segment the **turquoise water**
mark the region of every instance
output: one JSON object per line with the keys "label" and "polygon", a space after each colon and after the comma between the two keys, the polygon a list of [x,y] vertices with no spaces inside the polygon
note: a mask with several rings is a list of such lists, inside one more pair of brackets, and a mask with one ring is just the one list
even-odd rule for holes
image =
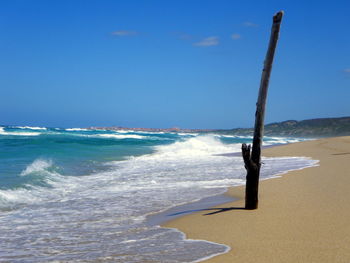
{"label": "turquoise water", "polygon": [[[241,142],[250,143],[251,137],[210,134],[180,133],[154,133],[127,131],[46,128],[40,127],[6,127],[0,128],[0,230],[2,234],[0,241],[0,261],[23,262],[73,261],[92,262],[190,262],[226,252],[228,248],[224,245],[202,241],[186,240],[182,233],[174,229],[166,229],[146,224],[146,217],[151,214],[205,197],[223,193],[228,186],[244,184],[245,180],[245,172],[241,157],[229,154],[240,151]],[[315,165],[315,161],[305,158],[265,158],[262,170],[262,178],[267,178],[286,171]],[[265,138],[265,144],[270,145],[297,141],[302,139],[288,138]]]}
{"label": "turquoise water", "polygon": [[20,175],[26,168],[36,160],[49,160],[55,163],[50,169],[63,175],[76,176],[82,176],[98,170],[104,170],[106,162],[122,160],[154,152],[153,147],[157,145],[165,145],[175,142],[180,136],[176,134],[146,134],[148,133],[136,134],[131,132],[121,133],[106,131],[77,129],[69,130],[54,128],[42,128],[38,130],[34,128],[25,128],[8,127],[0,129],[0,146],[2,150],[0,154],[1,161],[0,166],[0,189],[10,189],[24,186],[28,183],[33,183],[35,173],[25,177]]}

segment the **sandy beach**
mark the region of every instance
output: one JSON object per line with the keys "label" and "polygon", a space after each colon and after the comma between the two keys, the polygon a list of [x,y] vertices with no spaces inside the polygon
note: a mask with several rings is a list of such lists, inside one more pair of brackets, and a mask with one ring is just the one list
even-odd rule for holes
{"label": "sandy beach", "polygon": [[215,208],[233,208],[231,209],[217,209],[199,212],[182,217],[166,223],[165,227],[177,228],[186,233],[188,239],[202,239],[231,246],[230,252],[211,258],[205,262],[342,262],[350,262],[350,141],[350,137],[337,137],[297,143],[265,149],[262,155],[268,157],[297,156],[304,156],[319,160],[319,166],[290,172],[278,178],[262,181],[259,190],[260,197],[258,210],[249,211],[244,209],[244,187],[238,187],[230,188],[226,193],[240,200],[221,205]]}

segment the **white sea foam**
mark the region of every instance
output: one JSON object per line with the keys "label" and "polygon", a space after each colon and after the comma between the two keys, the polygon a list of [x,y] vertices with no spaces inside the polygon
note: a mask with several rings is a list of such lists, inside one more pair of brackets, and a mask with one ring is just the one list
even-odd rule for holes
{"label": "white sea foam", "polygon": [[124,135],[116,134],[97,134],[95,135],[91,135],[91,137],[100,137],[107,138],[124,139],[143,139],[147,137],[143,136],[134,134],[128,134]]}
{"label": "white sea foam", "polygon": [[[169,189],[181,189],[196,188],[209,189],[222,188],[231,185],[238,185],[244,183],[245,170],[240,157],[215,156],[219,153],[228,153],[240,151],[240,144],[224,144],[214,136],[206,135],[188,139],[168,145],[155,146],[156,153],[133,158],[123,161],[108,162],[110,167],[116,167],[108,172],[94,174],[84,177],[62,176],[51,169],[54,165],[52,160],[39,158],[30,163],[19,175],[26,176],[33,174],[40,174],[46,176],[47,182],[55,189],[34,188],[45,196],[58,197],[68,192],[73,193],[75,189],[81,189],[75,194],[80,195],[84,193],[83,189],[90,190],[95,187],[99,189],[96,193],[103,194],[107,192],[116,193],[131,193],[135,191],[148,190],[164,191],[165,195]],[[269,175],[281,173],[286,170],[315,165],[315,161],[306,159],[287,157],[289,158],[270,158],[264,159],[263,171]],[[120,138],[127,138],[132,135],[100,134]],[[15,192],[10,191],[6,194],[13,196]],[[40,200],[37,195],[33,200]],[[135,135],[130,138],[140,138]],[[25,192],[19,192],[22,197]],[[193,196],[199,196],[194,191]],[[176,176],[175,181],[171,176]]]}
{"label": "white sea foam", "polygon": [[109,133],[103,134],[105,133],[99,134],[91,134],[73,133],[70,135],[74,136],[90,138],[96,138],[121,139],[147,139],[150,137],[134,134],[123,134]]}
{"label": "white sea foam", "polygon": [[13,126],[13,128],[21,129],[25,129],[38,130],[47,130],[47,128],[45,127],[37,127],[33,126],[35,127],[29,126]]}
{"label": "white sea foam", "polygon": [[299,138],[279,137],[271,137],[268,136],[264,137],[263,145],[269,146],[267,145],[283,144],[294,143],[303,141],[308,140],[310,140],[311,139]]}
{"label": "white sea foam", "polygon": [[113,130],[114,132],[119,133],[134,133],[134,131],[132,130]]}
{"label": "white sea foam", "polygon": [[220,142],[220,140],[211,135],[205,135],[203,136],[199,136],[190,138],[183,141],[178,141],[172,144],[168,145],[157,146],[156,149],[162,157],[173,156],[183,157],[185,156],[189,157],[202,156],[206,156],[216,154],[230,153],[234,152],[238,152],[241,146],[237,144],[224,144]]}
{"label": "white sea foam", "polygon": [[214,134],[214,136],[226,138],[239,138],[235,135],[228,135]]}
{"label": "white sea foam", "polygon": [[161,134],[165,134],[165,132],[161,132],[149,131],[137,131],[131,130],[133,131],[129,131],[130,134],[130,132],[132,133],[147,134],[156,134],[154,135]]}
{"label": "white sea foam", "polygon": [[28,165],[20,174],[20,176],[27,176],[31,175],[40,177],[42,181],[52,188],[29,184],[31,183],[26,184],[24,188],[9,189],[5,190],[0,190],[0,209],[6,209],[15,207],[19,205],[41,204],[40,203],[54,200],[58,200],[64,197],[68,193],[73,193],[82,181],[80,177],[71,177],[62,175],[52,169],[54,165],[53,160],[38,158]]}
{"label": "white sea foam", "polygon": [[64,130],[68,131],[90,131],[88,129],[82,128],[68,128]]}
{"label": "white sea foam", "polygon": [[[263,141],[263,145],[267,145],[282,144],[293,143],[307,140],[311,140],[309,139],[301,138],[283,137],[278,137],[264,136]],[[218,138],[228,138],[247,139],[253,139],[253,136],[248,136],[232,135],[214,134],[212,135]]]}
{"label": "white sea foam", "polygon": [[[32,204],[37,203],[41,201],[43,197],[47,195],[47,191],[45,188],[33,186],[34,185],[28,185],[28,188],[21,188],[4,190],[0,190],[0,208],[9,208],[15,206],[19,204]],[[52,165],[52,161],[40,159],[36,159],[23,170],[20,175],[22,176],[26,176],[30,174],[36,173],[43,172]]]}
{"label": "white sea foam", "polygon": [[[11,189],[5,190],[0,190],[0,208],[5,209],[10,209],[20,204],[31,204],[38,203],[40,199],[35,196],[30,190],[22,188],[18,188],[20,189],[12,190]],[[40,194],[37,190],[35,194]]]}
{"label": "white sea foam", "polygon": [[[31,163],[22,171],[23,179],[36,174],[42,175],[49,187],[31,185],[13,190],[0,190],[0,207],[17,209],[0,217],[2,232],[6,234],[4,245],[7,254],[0,252],[0,258],[6,260],[23,248],[34,256],[21,259],[31,261],[40,256],[43,261],[51,261],[52,255],[47,255],[47,246],[55,253],[55,261],[77,261],[146,262],[198,262],[197,258],[204,259],[227,251],[229,247],[204,241],[187,240],[180,231],[147,226],[144,222],[146,215],[183,203],[192,201],[202,197],[215,195],[224,191],[225,187],[244,183],[246,174],[241,157],[221,156],[216,154],[240,151],[240,144],[225,144],[213,135],[187,138],[169,145],[155,146],[153,154],[146,155],[109,163],[109,170],[97,172],[84,176],[64,176],[56,172],[54,162],[48,159],[39,158]],[[262,178],[267,178],[274,174],[283,172],[287,169],[296,169],[315,164],[313,160],[302,158],[263,158]],[[18,206],[29,207],[29,209],[19,209]],[[111,134],[129,136],[134,134]],[[25,242],[19,242],[19,235]],[[99,233],[97,240],[95,234]]]}
{"label": "white sea foam", "polygon": [[17,136],[36,136],[41,134],[42,133],[36,132],[19,132],[5,131],[4,127],[0,127],[0,135],[4,135]]}
{"label": "white sea foam", "polygon": [[27,166],[25,170],[22,171],[20,175],[23,176],[25,176],[34,172],[40,172],[45,170],[53,165],[53,164],[52,160],[38,159],[37,158],[34,162]]}
{"label": "white sea foam", "polygon": [[183,136],[197,136],[200,134],[196,133],[177,133],[178,135]]}
{"label": "white sea foam", "polygon": [[253,139],[253,136],[249,135],[235,135],[234,134],[235,138],[246,139]]}

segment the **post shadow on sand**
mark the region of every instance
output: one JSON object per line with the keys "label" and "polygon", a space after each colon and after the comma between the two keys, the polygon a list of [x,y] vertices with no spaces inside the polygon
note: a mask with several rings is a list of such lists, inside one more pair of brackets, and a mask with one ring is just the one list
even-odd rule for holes
{"label": "post shadow on sand", "polygon": [[229,207],[225,208],[210,208],[198,209],[182,211],[175,213],[167,215],[168,216],[176,216],[180,215],[185,214],[196,212],[205,211],[214,211],[212,212],[203,214],[204,216],[217,214],[220,213],[235,210],[246,210],[246,208],[244,207]]}

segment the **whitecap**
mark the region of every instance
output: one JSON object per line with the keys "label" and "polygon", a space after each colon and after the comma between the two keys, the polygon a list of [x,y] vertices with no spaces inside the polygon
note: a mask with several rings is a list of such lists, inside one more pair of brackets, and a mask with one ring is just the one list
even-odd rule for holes
{"label": "whitecap", "polygon": [[113,130],[114,132],[121,133],[134,133],[134,131],[132,130]]}
{"label": "whitecap", "polygon": [[214,134],[214,136],[226,138],[239,138],[235,135],[228,135]]}
{"label": "whitecap", "polygon": [[264,145],[268,146],[266,145],[282,144],[294,143],[309,140],[311,140],[312,139],[300,138],[280,137],[273,137],[267,136],[265,137],[264,138],[263,145]]}
{"label": "whitecap", "polygon": [[39,130],[47,130],[47,128],[45,127],[37,127],[33,126],[35,127],[29,126],[13,126],[13,128],[20,129],[24,129]]}
{"label": "whitecap", "polygon": [[52,160],[38,159],[36,159],[22,171],[20,175],[23,176],[25,176],[35,172],[40,172],[45,170],[51,167],[53,164]]}
{"label": "whitecap", "polygon": [[90,131],[88,129],[84,128],[68,128],[64,130],[68,131]]}
{"label": "whitecap", "polygon": [[[0,207],[7,209],[21,205],[36,204],[28,209],[20,209],[2,217],[1,225],[5,229],[7,249],[11,253],[17,253],[19,249],[27,249],[31,256],[25,259],[35,261],[35,256],[41,253],[43,261],[50,261],[52,255],[46,255],[48,245],[57,251],[56,259],[63,261],[91,260],[96,261],[103,259],[99,254],[95,256],[95,251],[102,251],[103,257],[109,261],[117,261],[121,259],[112,251],[117,251],[124,255],[132,255],[121,260],[125,262],[133,260],[134,254],[141,247],[150,248],[148,261],[153,262],[172,257],[174,261],[190,262],[196,258],[206,259],[215,254],[227,252],[229,247],[213,244],[214,248],[207,254],[209,242],[186,241],[183,234],[175,230],[149,228],[144,225],[145,215],[177,205],[195,200],[200,196],[216,195],[224,191],[224,187],[243,184],[246,172],[241,157],[214,156],[216,154],[240,151],[240,144],[225,144],[213,135],[203,135],[196,137],[186,137],[173,144],[154,147],[154,153],[111,163],[109,169],[82,176],[63,176],[56,172],[54,162],[49,159],[37,158],[22,171],[22,176],[30,176],[40,174],[51,187],[33,186],[8,190],[0,190]],[[289,158],[281,159],[270,158],[263,161],[262,178],[289,169],[298,169],[313,161],[300,158]],[[72,133],[72,136],[106,137],[119,139],[134,136],[148,137],[135,134],[85,134]],[[158,258],[154,254],[153,246],[159,249]],[[18,243],[19,236],[27,242]],[[182,258],[183,250],[189,255]],[[186,242],[190,249],[195,248],[195,251],[185,248]],[[104,250],[107,245],[110,249],[108,251]],[[179,250],[178,254],[170,254]],[[95,238],[98,231],[99,239]],[[78,237],[74,241],[71,237]]]}
{"label": "whitecap", "polygon": [[13,132],[5,131],[4,127],[0,127],[0,135],[18,136],[36,136],[42,134],[38,132]]}
{"label": "whitecap", "polygon": [[177,133],[178,135],[183,136],[197,136],[200,134],[196,133]]}
{"label": "whitecap", "polygon": [[204,155],[209,156],[215,154],[220,154],[236,152],[240,152],[240,144],[226,144],[222,143],[219,139],[212,135],[204,135],[202,136],[192,137],[182,141],[178,141],[172,144],[168,145],[157,146],[155,147],[159,154],[161,154],[163,157],[168,156],[185,156],[189,157],[202,156]]}
{"label": "whitecap", "polygon": [[91,137],[100,137],[107,138],[124,139],[143,139],[147,137],[143,136],[134,134],[120,135],[122,134],[97,134],[95,135],[91,135]]}

